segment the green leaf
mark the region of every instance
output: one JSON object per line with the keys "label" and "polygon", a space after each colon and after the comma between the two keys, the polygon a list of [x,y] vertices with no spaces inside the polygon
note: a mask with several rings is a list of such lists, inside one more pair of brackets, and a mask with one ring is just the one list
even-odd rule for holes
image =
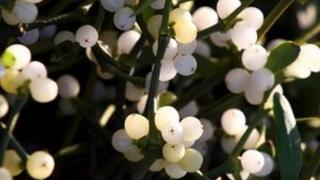
{"label": "green leaf", "polygon": [[281,179],[286,180],[294,180],[298,179],[302,164],[302,153],[300,147],[300,141],[301,143],[299,132],[296,125],[296,120],[292,110],[290,104],[283,94],[282,96],[277,92],[274,97],[274,130],[275,134],[274,135],[276,150],[278,161],[281,177]]}
{"label": "green leaf", "polygon": [[286,41],[288,42],[284,42],[277,46],[272,49],[268,58],[268,61],[266,67],[272,71],[275,72],[281,71],[283,69],[293,62],[298,56],[300,51],[300,47],[292,42]]}

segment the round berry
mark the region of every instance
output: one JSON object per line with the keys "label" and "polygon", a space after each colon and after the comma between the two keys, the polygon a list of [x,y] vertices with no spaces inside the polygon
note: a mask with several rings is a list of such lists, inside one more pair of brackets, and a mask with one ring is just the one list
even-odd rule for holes
{"label": "round berry", "polygon": [[165,161],[164,159],[157,159],[157,160],[153,162],[151,166],[150,165],[149,170],[153,172],[157,172],[161,171],[164,167],[166,162]]}
{"label": "round berry", "polygon": [[264,161],[264,157],[262,153],[256,150],[253,150],[252,149],[245,151],[241,156],[240,161],[243,169],[248,172],[253,174],[258,172],[261,171],[265,162]]}
{"label": "round berry", "polygon": [[190,43],[184,44],[178,43],[178,53],[187,54],[191,54],[195,52],[197,48],[197,44],[198,44],[196,40],[195,40]]}
{"label": "round berry", "polygon": [[1,86],[6,92],[15,94],[18,93],[18,89],[26,80],[25,76],[19,71],[14,69],[7,69],[5,72],[5,73],[1,78],[0,80]]}
{"label": "round berry", "polygon": [[57,82],[59,90],[59,95],[63,98],[70,98],[77,97],[80,91],[80,85],[78,81],[74,76],[67,74],[60,76]]}
{"label": "round berry", "polygon": [[165,160],[171,163],[176,163],[178,162],[184,157],[185,153],[185,146],[182,144],[170,144],[166,143],[163,147],[162,150],[162,154]]}
{"label": "round berry", "polygon": [[119,152],[126,152],[133,148],[134,145],[131,138],[129,137],[124,129],[119,129],[121,130],[118,130],[113,134],[111,142],[112,142],[112,146]]}
{"label": "round berry", "polygon": [[135,148],[130,149],[130,150],[123,153],[126,159],[132,162],[137,162],[143,159],[144,157],[144,156],[141,151],[141,149],[140,149],[135,146],[133,147]]}
{"label": "round berry", "polygon": [[17,0],[16,2],[15,0],[14,8],[13,6],[12,12],[17,18],[20,22],[25,23],[31,23],[36,20],[38,14],[38,10],[37,6],[31,3],[27,2],[23,0]]}
{"label": "round berry", "polygon": [[183,138],[183,126],[178,122],[173,122],[169,123],[166,123],[168,124],[164,125],[161,131],[161,134],[163,138],[167,143],[172,144],[180,144],[182,142]]}
{"label": "round berry", "polygon": [[55,99],[58,93],[58,86],[55,81],[52,80],[48,78],[35,78],[37,79],[33,79],[29,85],[30,91],[32,96],[34,100],[40,103],[44,103],[49,102]]}
{"label": "round berry", "polygon": [[249,104],[256,105],[258,105],[262,103],[264,96],[264,92],[262,91],[257,91],[252,88],[250,87],[252,86],[248,86],[245,91],[244,93],[245,97],[245,98]]}
{"label": "round berry", "polygon": [[122,34],[120,36],[117,43],[117,47],[120,55],[121,54],[123,53],[126,54],[130,54],[131,51],[137,42],[140,38],[141,34],[136,31],[132,30],[125,32]]}
{"label": "round berry", "polygon": [[4,117],[8,112],[9,110],[9,104],[8,102],[4,96],[0,94],[0,118]]}
{"label": "round berry", "polygon": [[230,91],[237,94],[241,93],[245,90],[250,76],[249,72],[244,69],[240,68],[235,68],[228,72],[225,78],[225,82],[228,89]]}
{"label": "round berry", "polygon": [[195,141],[199,139],[203,133],[203,126],[199,119],[190,116],[185,118],[181,121],[181,124],[183,128],[183,140],[186,141]]}
{"label": "round berry", "polygon": [[256,29],[257,31],[262,25],[264,20],[264,16],[260,9],[253,7],[248,7],[244,9],[238,16],[241,20],[245,22],[250,26]]}
{"label": "round berry", "polygon": [[5,59],[2,59],[4,65],[11,68],[16,69],[21,69],[27,65],[31,60],[31,53],[29,49],[25,46],[20,44],[13,44],[6,48],[4,53],[8,55],[9,56]]}
{"label": "round berry", "polygon": [[175,22],[181,21],[192,22],[192,16],[189,11],[186,10],[181,8],[177,8],[173,10],[170,13],[169,17],[169,21],[170,23]]}
{"label": "round berry", "polygon": [[152,16],[152,17],[148,19],[147,24],[147,28],[150,33],[153,37],[154,39],[158,39],[159,37],[159,31],[161,27],[162,21],[162,15],[156,15]]}
{"label": "round berry", "polygon": [[198,31],[197,27],[192,21],[180,20],[181,21],[176,21],[174,25],[173,24],[173,28],[175,32],[175,38],[179,43],[186,44],[190,43],[196,39]]}
{"label": "round berry", "polygon": [[153,9],[159,10],[164,8],[165,4],[165,0],[153,0],[150,5]]}
{"label": "round berry", "polygon": [[197,67],[197,62],[195,58],[193,56],[189,54],[185,54],[179,53],[174,59],[174,66],[178,73],[183,76],[189,76],[193,74],[196,71]]}
{"label": "round berry", "polygon": [[22,163],[23,165],[23,161],[22,160],[16,152],[15,150],[6,150],[4,157],[3,166],[5,168],[9,171],[12,176],[16,176],[20,174],[23,170]]}
{"label": "round berry", "polygon": [[123,7],[123,8],[118,9],[114,15],[113,20],[115,26],[119,29],[125,31],[131,29],[136,21],[136,17],[133,10],[131,8],[127,7]]}
{"label": "round berry", "polygon": [[124,0],[100,0],[101,5],[102,5],[105,10],[111,12],[115,12],[119,9],[124,6]]}
{"label": "round berry", "polygon": [[264,67],[267,62],[268,54],[268,52],[262,46],[258,45],[252,45],[244,50],[241,58],[243,66],[249,70],[253,70],[252,71],[260,69]]}
{"label": "round berry", "polygon": [[17,38],[19,42],[20,42],[26,45],[31,45],[37,42],[39,38],[40,34],[39,29],[33,29],[31,30],[26,32],[21,36]]}
{"label": "round berry", "polygon": [[139,139],[149,134],[149,122],[144,116],[137,114],[132,114],[128,116],[127,117],[125,120],[125,125],[124,123],[126,133],[127,133],[130,138],[135,139]]}
{"label": "round berry", "polygon": [[263,177],[269,175],[272,171],[274,167],[274,162],[272,158],[271,159],[270,155],[262,152],[264,159],[264,164],[261,170],[253,175],[256,175],[254,176]]}
{"label": "round berry", "polygon": [[185,153],[184,157],[179,162],[179,166],[180,164],[181,168],[187,172],[192,173],[198,171],[201,167],[203,162],[203,158],[200,152],[194,149],[190,148],[186,150]]}
{"label": "round berry", "polygon": [[223,114],[221,118],[221,124],[224,131],[228,134],[233,136],[238,134],[241,133],[246,126],[245,127],[246,122],[246,118],[244,114],[241,110],[237,109],[227,109]]}
{"label": "round berry", "polygon": [[262,68],[258,70],[252,72],[249,78],[248,85],[251,89],[255,91],[262,92],[268,90],[273,87],[274,83],[275,83],[275,79],[274,75],[269,69],[265,68]]}
{"label": "round berry", "polygon": [[52,156],[46,152],[42,151],[38,151],[33,153],[28,157],[28,159],[26,163],[26,167],[28,174],[32,177],[36,179],[45,179],[51,175],[54,169],[55,164],[54,160]]}
{"label": "round berry", "polygon": [[193,21],[196,25],[197,26],[199,31],[206,29],[217,24],[218,22],[218,16],[216,12],[213,8],[205,6],[196,10],[193,14]]}
{"label": "round berry", "polygon": [[176,109],[170,106],[165,106],[158,109],[155,114],[155,124],[158,130],[161,131],[166,125],[166,124],[170,123],[179,122],[179,115]]}
{"label": "round berry", "polygon": [[4,8],[2,8],[1,11],[1,16],[5,23],[9,24],[7,25],[13,25],[11,26],[19,24],[19,21],[15,15],[8,11]]}
{"label": "round berry", "polygon": [[5,167],[0,167],[0,179],[3,180],[13,180],[12,176],[8,170],[9,169],[3,168]]}
{"label": "round berry", "polygon": [[179,179],[185,176],[187,172],[182,169],[179,164],[175,163],[171,163],[167,162],[166,164],[165,162],[165,167],[164,167],[166,174],[172,178],[177,179]]}
{"label": "round berry", "polygon": [[258,38],[256,30],[250,26],[243,22],[238,22],[231,30],[231,39],[234,45],[240,50],[248,48],[250,46],[255,44]]}
{"label": "round berry", "polygon": [[159,80],[163,82],[165,82],[171,80],[176,77],[177,71],[174,65],[174,61],[171,59],[163,59],[162,61],[161,59],[161,64]]}
{"label": "round berry", "polygon": [[96,28],[90,25],[83,25],[76,31],[75,38],[78,43],[84,48],[92,47],[98,42],[98,38],[99,36],[97,31]]}
{"label": "round berry", "polygon": [[46,78],[47,76],[47,70],[43,63],[42,63],[38,61],[32,61],[22,69],[22,74],[27,78],[31,80],[37,78]]}
{"label": "round berry", "polygon": [[223,19],[227,18],[230,14],[236,10],[241,4],[242,3],[238,0],[218,0],[216,10],[217,8],[217,12],[220,18]]}

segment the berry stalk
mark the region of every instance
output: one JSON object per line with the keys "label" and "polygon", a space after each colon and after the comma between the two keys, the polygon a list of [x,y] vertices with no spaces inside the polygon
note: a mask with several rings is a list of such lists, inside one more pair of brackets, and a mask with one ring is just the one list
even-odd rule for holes
{"label": "berry stalk", "polygon": [[7,119],[6,127],[3,131],[0,143],[0,165],[2,165],[4,159],[4,155],[6,150],[8,146],[10,135],[14,122],[15,117],[19,114],[21,110],[25,105],[27,101],[28,97],[26,96],[17,96],[17,98],[14,105],[10,111],[7,117],[8,121]]}

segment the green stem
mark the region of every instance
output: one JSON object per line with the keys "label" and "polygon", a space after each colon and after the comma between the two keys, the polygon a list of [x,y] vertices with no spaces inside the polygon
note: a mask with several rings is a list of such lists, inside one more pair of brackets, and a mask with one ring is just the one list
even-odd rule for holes
{"label": "green stem", "polygon": [[144,20],[142,15],[140,14],[138,15],[137,16],[137,23],[141,29],[142,33],[142,36],[146,36],[145,37],[148,41],[150,45],[153,45],[154,39],[150,33],[147,28],[147,26]]}
{"label": "green stem", "polygon": [[[9,140],[9,144],[10,148],[14,149],[22,160],[24,161],[22,162],[26,162],[26,161],[28,157],[28,154],[21,144],[19,143],[13,135],[11,135]],[[1,123],[0,126],[0,130],[3,132],[6,128],[4,127],[6,127],[4,123]]]}
{"label": "green stem", "polygon": [[148,97],[144,114],[149,120],[150,124],[149,145],[144,160],[140,163],[138,171],[134,175],[132,179],[135,180],[142,180],[152,163],[159,157],[161,153],[159,153],[160,149],[158,146],[152,146],[152,144],[157,144],[159,140],[158,139],[158,131],[155,126],[154,118],[154,114],[156,110],[155,103],[156,97],[158,92],[159,78],[160,74],[161,60],[163,59],[166,48],[169,40],[168,33],[168,25],[169,15],[171,8],[171,0],[165,0],[165,6],[163,12],[163,18],[160,30],[159,41],[157,53],[155,59],[154,66],[151,78],[151,85],[150,85]]}
{"label": "green stem", "polygon": [[143,0],[145,1],[140,1],[140,2],[136,10],[135,9],[135,13],[132,15],[137,15],[141,13],[148,7],[149,7],[149,6],[152,2],[152,0]]}
{"label": "green stem", "polygon": [[243,96],[241,95],[228,94],[218,99],[212,103],[201,109],[200,110],[197,115],[199,117],[210,117],[217,113],[222,111],[225,109],[226,109],[232,105],[236,102],[238,102],[242,100]]}
{"label": "green stem", "polygon": [[223,21],[226,27],[226,29],[232,28],[231,27],[234,23],[236,20],[236,18],[242,10],[249,6],[254,0],[243,0],[245,1],[241,2],[241,6],[240,6],[234,11],[226,18]]}
{"label": "green stem", "polygon": [[87,10],[81,9],[77,9],[73,11],[68,13],[45,19],[39,19],[32,23],[27,25],[24,31],[28,31],[36,28],[40,28],[48,25],[55,24],[65,24],[71,22],[75,23],[74,22],[75,20],[79,21],[83,21],[84,18],[87,12]]}
{"label": "green stem", "polygon": [[211,34],[213,33],[224,29],[228,29],[233,25],[236,20],[236,18],[240,12],[251,4],[254,0],[244,0],[241,5],[240,7],[239,7],[231,14],[226,18],[223,21],[223,23],[219,22],[219,23],[215,25],[203,30],[198,33],[197,39],[202,39],[207,37]]}
{"label": "green stem", "polygon": [[22,146],[15,138],[16,137],[12,136],[10,137],[10,141],[9,143],[12,148],[15,149],[15,150],[19,156],[22,160],[24,162],[26,162],[28,158],[29,155],[28,154],[24,148]]}
{"label": "green stem", "polygon": [[300,176],[300,180],[308,180],[312,178],[312,177],[316,172],[319,169],[320,165],[320,146],[319,144],[316,150],[313,154],[314,155],[310,162],[306,163],[301,172]]}
{"label": "green stem", "polygon": [[126,79],[124,79],[120,77],[118,77],[116,83],[116,110],[114,114],[115,118],[117,121],[117,126],[122,127],[124,123],[125,113],[124,114],[125,106],[125,97],[126,83]]}
{"label": "green stem", "polygon": [[250,124],[245,132],[242,136],[241,138],[233,150],[230,155],[230,158],[237,158],[240,154],[246,141],[250,135],[251,133],[257,125],[261,122],[262,118],[265,114],[265,110],[264,112],[263,106],[259,106],[259,108],[255,117],[254,121]]}
{"label": "green stem", "polygon": [[78,114],[74,117],[68,130],[65,136],[63,141],[62,146],[63,147],[69,146],[73,141],[75,137],[76,136],[83,119],[83,115],[87,110],[88,106],[84,107],[83,104],[86,105],[90,104],[89,97],[91,96],[96,78],[96,72],[94,67],[91,67],[88,79],[87,80],[86,85],[84,89],[85,91],[83,94],[82,100],[82,104],[80,103],[78,107]]}
{"label": "green stem", "polygon": [[4,156],[6,150],[9,142],[10,134],[12,130],[13,122],[16,115],[20,113],[21,110],[27,102],[28,96],[19,96],[19,94],[16,98],[15,104],[13,106],[10,110],[7,117],[7,120],[5,129],[4,129],[1,137],[0,146],[0,166],[3,164]]}
{"label": "green stem", "polygon": [[213,33],[224,29],[223,26],[224,25],[220,22],[217,22],[219,23],[206,29],[202,30],[198,32],[197,39],[203,39],[207,37],[211,34]]}
{"label": "green stem", "polygon": [[132,180],[142,180],[147,172],[149,168],[155,160],[161,157],[161,154],[158,148],[159,147],[149,147],[147,150],[145,158],[141,161],[138,167],[137,172],[133,175]]}
{"label": "green stem", "polygon": [[96,28],[99,33],[101,29],[104,21],[105,20],[106,12],[105,10],[99,2],[98,5],[99,3],[98,10],[98,11],[96,19],[94,23],[94,27]]}
{"label": "green stem", "polygon": [[266,18],[263,24],[259,30],[258,33],[259,40],[257,41],[261,41],[264,38],[266,34],[274,24],[286,10],[294,1],[295,0],[280,0],[276,6],[274,7],[270,13]]}
{"label": "green stem", "polygon": [[215,178],[219,176],[223,175],[227,173],[230,173],[231,172],[231,168],[229,162],[230,161],[225,161],[224,163],[215,168],[211,170],[204,174],[208,177],[211,178]]}
{"label": "green stem", "polygon": [[320,33],[320,23],[318,24],[309,31],[302,36],[302,37],[297,40],[298,43],[301,44],[302,44],[308,41]]}
{"label": "green stem", "polygon": [[[169,40],[168,35],[168,23],[169,15],[171,8],[171,2],[170,0],[166,0],[165,4],[165,8],[163,12],[163,18],[160,30],[159,41],[158,46],[158,50],[156,54],[154,66],[151,78],[151,85],[150,85],[148,97],[146,105],[146,109],[144,113],[147,117],[151,123],[151,126],[153,129],[155,126],[153,121],[154,117],[154,112],[156,111],[155,102],[154,103],[156,95],[157,96],[159,81],[160,72],[161,64],[161,60],[163,59],[167,45]],[[154,129],[150,131],[152,132],[154,130],[156,129]]]}
{"label": "green stem", "polygon": [[115,67],[119,66],[118,62],[117,62],[113,59],[108,54],[104,52],[100,46],[100,45],[96,44],[92,49],[93,53],[94,53],[97,60],[97,62],[104,72],[108,72],[116,76],[130,81],[135,84],[139,86],[142,86],[144,83],[144,78],[131,76],[130,75],[119,70]]}

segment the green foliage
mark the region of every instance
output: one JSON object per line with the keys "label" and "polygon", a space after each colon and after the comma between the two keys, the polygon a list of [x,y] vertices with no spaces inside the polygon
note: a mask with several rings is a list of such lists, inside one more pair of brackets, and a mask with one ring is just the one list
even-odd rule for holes
{"label": "green foliage", "polygon": [[292,42],[287,41],[282,43],[271,50],[266,67],[276,73],[280,71],[286,67],[294,61],[298,56],[300,51],[300,47],[296,44]]}
{"label": "green foliage", "polygon": [[296,125],[296,120],[295,118],[289,102],[284,96],[277,93],[274,97],[274,119],[273,124],[274,130],[274,134],[276,153],[279,165],[281,175],[281,179],[288,180],[294,180],[298,179],[302,164],[302,153],[300,147],[301,142],[299,133],[298,129]]}

